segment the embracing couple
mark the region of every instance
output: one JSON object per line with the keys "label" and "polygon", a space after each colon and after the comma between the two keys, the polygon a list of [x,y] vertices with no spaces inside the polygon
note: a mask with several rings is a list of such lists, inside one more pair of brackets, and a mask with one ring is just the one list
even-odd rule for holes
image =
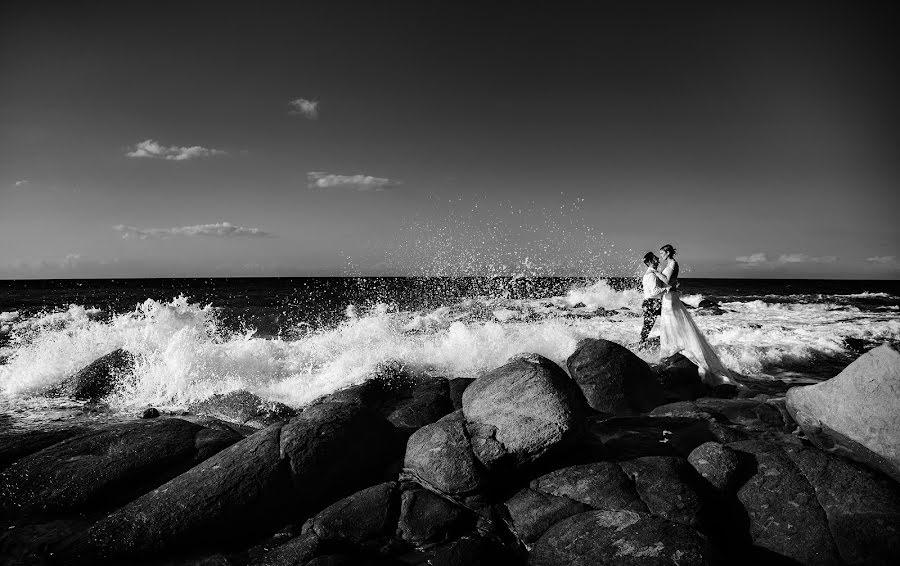
{"label": "embracing couple", "polygon": [[667,244],[659,249],[661,259],[651,252],[645,254],[643,261],[647,268],[642,280],[644,296],[642,305],[643,315],[643,327],[641,333],[640,348],[647,348],[649,335],[657,316],[660,320],[660,359],[680,353],[696,365],[703,381],[708,385],[731,384],[737,385],[730,371],[724,366],[711,346],[696,325],[680,298],[678,274],[679,270],[678,264],[674,257],[677,250],[671,245]]}

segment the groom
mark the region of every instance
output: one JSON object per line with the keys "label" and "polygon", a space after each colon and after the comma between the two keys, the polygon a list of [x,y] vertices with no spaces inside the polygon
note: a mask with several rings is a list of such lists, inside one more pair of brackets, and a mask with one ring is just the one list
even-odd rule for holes
{"label": "groom", "polygon": [[643,276],[642,283],[644,298],[642,303],[643,323],[639,347],[644,348],[648,346],[648,341],[649,334],[657,318],[661,312],[661,301],[660,297],[668,288],[663,286],[653,270],[658,268],[659,262],[659,258],[650,251],[644,255],[643,263],[647,266],[647,270]]}

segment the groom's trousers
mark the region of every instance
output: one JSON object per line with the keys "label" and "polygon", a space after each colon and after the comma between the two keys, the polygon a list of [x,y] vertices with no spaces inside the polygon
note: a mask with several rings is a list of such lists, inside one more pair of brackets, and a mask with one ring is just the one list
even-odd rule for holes
{"label": "groom's trousers", "polygon": [[641,342],[646,342],[657,317],[661,314],[661,300],[657,298],[652,298],[650,299],[645,299],[642,304],[643,324],[641,335]]}

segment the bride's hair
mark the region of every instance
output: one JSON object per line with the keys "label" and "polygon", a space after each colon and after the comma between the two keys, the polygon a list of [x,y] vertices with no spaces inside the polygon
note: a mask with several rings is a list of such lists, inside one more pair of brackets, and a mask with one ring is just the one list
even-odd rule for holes
{"label": "bride's hair", "polygon": [[670,244],[668,244],[661,246],[661,250],[666,252],[668,253],[670,257],[674,257],[676,253],[676,249]]}

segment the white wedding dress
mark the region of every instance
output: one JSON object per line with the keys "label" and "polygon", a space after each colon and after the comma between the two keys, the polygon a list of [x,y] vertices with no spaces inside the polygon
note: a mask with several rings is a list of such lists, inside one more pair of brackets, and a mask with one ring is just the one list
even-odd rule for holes
{"label": "white wedding dress", "polygon": [[680,294],[677,289],[678,281],[678,266],[676,260],[670,260],[668,265],[662,271],[672,289],[663,294],[660,320],[660,351],[661,359],[679,353],[695,364],[699,368],[702,381],[708,385],[730,384],[737,385],[730,370],[726,368],[693,320],[680,298]]}

